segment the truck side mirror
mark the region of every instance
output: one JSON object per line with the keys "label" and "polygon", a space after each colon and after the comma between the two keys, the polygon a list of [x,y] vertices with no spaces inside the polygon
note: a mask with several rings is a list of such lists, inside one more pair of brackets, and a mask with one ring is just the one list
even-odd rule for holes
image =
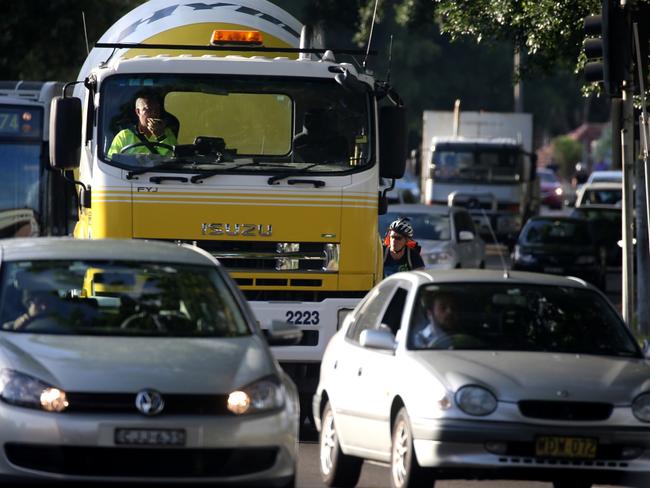
{"label": "truck side mirror", "polygon": [[385,106],[380,108],[379,121],[379,151],[380,176],[386,178],[391,178],[398,179],[403,176],[406,168],[407,142],[406,109],[401,106]]}
{"label": "truck side mirror", "polygon": [[51,167],[58,170],[72,170],[78,168],[80,163],[81,133],[81,99],[73,97],[53,97],[51,104],[51,109],[49,133],[49,140],[50,162]]}

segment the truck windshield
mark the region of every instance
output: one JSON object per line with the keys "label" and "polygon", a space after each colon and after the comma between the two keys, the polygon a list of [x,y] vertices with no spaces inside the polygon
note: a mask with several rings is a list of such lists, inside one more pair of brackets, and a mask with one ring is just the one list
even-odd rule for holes
{"label": "truck windshield", "polygon": [[486,148],[474,147],[470,149],[457,147],[440,147],[433,151],[432,158],[432,177],[439,181],[466,182],[516,183],[523,180],[521,154],[516,147],[508,148]]}
{"label": "truck windshield", "polygon": [[370,164],[370,128],[369,96],[345,90],[333,80],[312,79],[177,75],[159,76],[114,76],[104,83],[101,90],[100,143],[103,159],[113,165],[135,171],[145,169],[180,172],[212,171],[281,173],[290,172],[328,173],[350,171]]}
{"label": "truck windshield", "polygon": [[40,163],[42,148],[42,110],[38,107],[10,105],[0,105],[0,173],[3,177],[0,181],[0,237],[25,236],[33,235],[38,233],[37,219],[40,202]]}

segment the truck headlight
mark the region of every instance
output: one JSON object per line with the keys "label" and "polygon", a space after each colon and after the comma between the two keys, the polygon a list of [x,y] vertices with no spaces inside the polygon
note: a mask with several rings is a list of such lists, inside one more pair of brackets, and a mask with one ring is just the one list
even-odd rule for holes
{"label": "truck headlight", "polygon": [[5,402],[13,405],[30,408],[46,410],[52,412],[62,412],[68,405],[68,403],[65,392],[26,374],[10,369],[4,369],[0,371],[0,399]]}
{"label": "truck headlight", "polygon": [[463,387],[456,392],[456,402],[461,410],[470,415],[479,416],[484,416],[493,412],[497,406],[497,401],[495,396],[489,391],[483,387],[471,385]]}
{"label": "truck headlight", "polygon": [[278,410],[285,406],[285,394],[284,387],[276,377],[268,377],[257,381],[243,388],[234,391],[229,394],[227,402],[227,409],[236,415],[257,413]]}
{"label": "truck headlight", "polygon": [[650,393],[643,393],[636,397],[632,404],[632,410],[635,417],[640,420],[644,422],[650,422]]}

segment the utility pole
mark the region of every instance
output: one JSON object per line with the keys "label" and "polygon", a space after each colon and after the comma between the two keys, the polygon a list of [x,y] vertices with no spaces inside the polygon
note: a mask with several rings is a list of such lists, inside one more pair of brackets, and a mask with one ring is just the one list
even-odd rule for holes
{"label": "utility pole", "polygon": [[622,226],[623,248],[622,279],[622,315],[626,323],[631,327],[634,314],[635,296],[633,230],[634,217],[633,206],[634,154],[634,120],[633,89],[629,80],[625,80],[623,84],[623,120],[622,129],[620,134],[622,150],[622,165],[623,177],[622,200]]}

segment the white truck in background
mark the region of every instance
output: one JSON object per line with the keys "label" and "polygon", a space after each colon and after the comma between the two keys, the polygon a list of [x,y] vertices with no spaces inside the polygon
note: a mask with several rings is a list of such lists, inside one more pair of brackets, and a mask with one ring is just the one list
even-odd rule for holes
{"label": "white truck in background", "polygon": [[423,129],[421,170],[422,202],[429,204],[453,204],[468,208],[482,236],[492,241],[490,226],[501,243],[512,244],[526,220],[539,212],[540,200],[539,183],[536,177],[536,157],[532,152],[532,114],[523,113],[470,112],[436,111],[424,111],[423,116]]}

